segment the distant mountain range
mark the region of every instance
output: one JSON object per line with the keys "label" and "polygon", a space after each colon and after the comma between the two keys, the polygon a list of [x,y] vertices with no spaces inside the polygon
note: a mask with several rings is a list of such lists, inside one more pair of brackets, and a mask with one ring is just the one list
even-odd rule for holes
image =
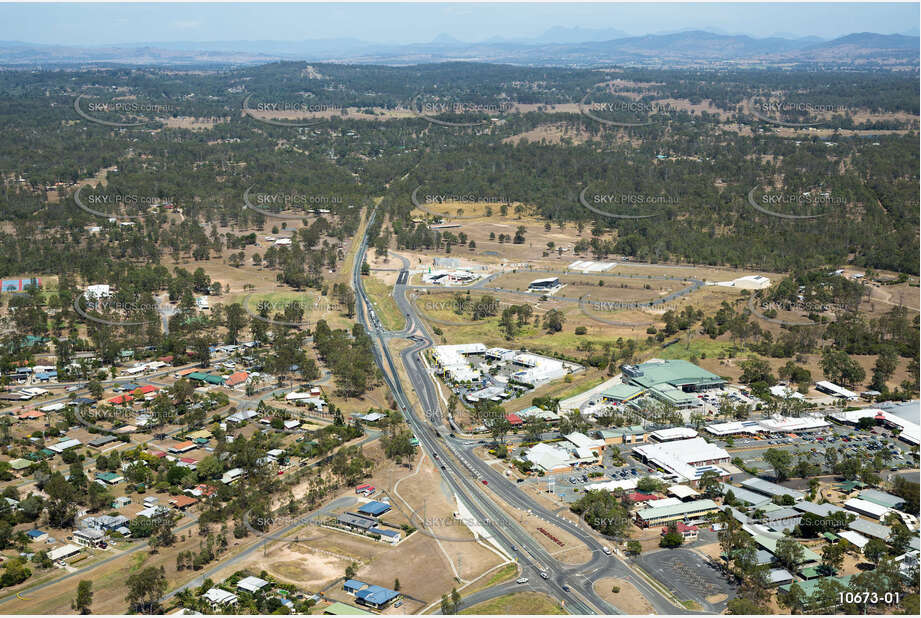
{"label": "distant mountain range", "polygon": [[368,42],[350,38],[297,41],[245,41],[145,43],[134,46],[62,46],[0,41],[0,66],[24,68],[103,64],[185,66],[200,65],[248,65],[284,60],[400,65],[452,61],[466,61],[553,66],[588,67],[611,65],[670,67],[775,67],[797,65],[834,67],[887,68],[917,67],[921,40],[917,35],[858,33],[828,40],[817,37],[796,38],[781,36],[762,38],[705,30],[694,30],[633,36],[617,30],[554,27],[534,39],[493,39],[477,43],[462,42],[448,35],[440,35],[430,42],[400,45]]}

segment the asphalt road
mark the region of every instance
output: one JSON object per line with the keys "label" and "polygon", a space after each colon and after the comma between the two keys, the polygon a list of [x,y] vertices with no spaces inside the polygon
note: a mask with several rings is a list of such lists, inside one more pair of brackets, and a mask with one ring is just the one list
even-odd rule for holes
{"label": "asphalt road", "polygon": [[[674,605],[637,575],[619,558],[605,555],[595,536],[567,521],[559,519],[518,490],[506,479],[468,452],[475,444],[444,437],[449,430],[445,426],[435,385],[419,353],[432,345],[432,337],[406,296],[406,285],[398,283],[394,289],[394,300],[407,319],[407,326],[400,332],[415,344],[400,353],[409,381],[423,408],[421,415],[410,405],[386,342],[389,334],[382,332],[379,324],[369,324],[367,316],[368,301],[356,266],[354,281],[358,303],[357,316],[376,340],[375,357],[399,405],[423,448],[446,467],[441,475],[470,510],[475,518],[486,526],[508,554],[516,557],[532,588],[566,602],[567,609],[575,613],[622,613],[597,595],[592,586],[596,579],[610,576],[623,578],[635,585],[660,613],[692,613],[685,609]],[[585,564],[573,566],[560,563],[499,507],[483,489],[482,479],[513,507],[531,511],[563,527],[590,548],[593,557]],[[512,590],[508,583],[476,593],[474,600],[485,600]],[[364,249],[362,244],[356,264],[360,264]],[[550,577],[545,580],[539,576],[545,570]],[[398,255],[406,268],[409,261]]]}

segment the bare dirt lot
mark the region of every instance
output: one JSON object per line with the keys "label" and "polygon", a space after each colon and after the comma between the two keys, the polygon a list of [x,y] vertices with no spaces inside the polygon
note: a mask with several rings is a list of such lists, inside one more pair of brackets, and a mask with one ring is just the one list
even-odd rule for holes
{"label": "bare dirt lot", "polygon": [[[602,578],[593,583],[593,588],[600,597],[624,613],[632,615],[646,615],[654,613],[653,607],[640,593],[633,584],[619,578]],[[619,588],[619,592],[612,592],[615,586]]]}

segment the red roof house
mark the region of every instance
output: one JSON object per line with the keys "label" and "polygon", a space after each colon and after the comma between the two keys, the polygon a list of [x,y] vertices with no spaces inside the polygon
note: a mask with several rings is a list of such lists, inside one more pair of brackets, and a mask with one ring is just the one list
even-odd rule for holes
{"label": "red roof house", "polygon": [[513,413],[507,414],[506,418],[512,426],[518,426],[523,425],[523,420],[517,415]]}
{"label": "red roof house", "polygon": [[184,495],[177,495],[169,500],[169,503],[179,510],[183,510],[197,503],[198,499],[190,496]]}
{"label": "red roof house", "polygon": [[225,386],[232,387],[240,384],[245,383],[248,378],[248,373],[243,371],[239,371],[234,373],[225,380]]}

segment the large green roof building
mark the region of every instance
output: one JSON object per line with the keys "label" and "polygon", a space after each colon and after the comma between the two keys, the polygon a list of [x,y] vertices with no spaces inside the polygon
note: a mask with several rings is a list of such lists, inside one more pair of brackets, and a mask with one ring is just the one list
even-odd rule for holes
{"label": "large green roof building", "polygon": [[693,407],[699,405],[699,400],[693,393],[724,386],[727,382],[723,378],[685,360],[662,360],[656,359],[637,365],[625,365],[621,367],[625,384],[623,389],[618,389],[617,395],[632,393],[637,389],[641,389],[658,399],[679,408]]}

